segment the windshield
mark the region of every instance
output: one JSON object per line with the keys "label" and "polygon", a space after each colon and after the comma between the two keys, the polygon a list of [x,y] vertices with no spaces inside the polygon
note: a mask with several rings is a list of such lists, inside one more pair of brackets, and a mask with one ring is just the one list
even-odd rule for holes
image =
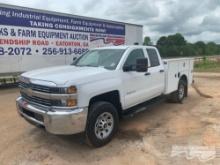
{"label": "windshield", "polygon": [[100,67],[104,67],[104,68],[112,70],[116,69],[117,66],[125,50],[123,49],[96,49],[98,50],[93,50],[89,51],[79,58],[74,64],[74,65],[79,66],[83,66]]}

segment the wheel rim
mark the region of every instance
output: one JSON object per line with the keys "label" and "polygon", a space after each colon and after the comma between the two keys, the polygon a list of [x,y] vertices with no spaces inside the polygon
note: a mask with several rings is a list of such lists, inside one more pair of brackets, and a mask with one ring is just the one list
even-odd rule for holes
{"label": "wheel rim", "polygon": [[108,112],[103,112],[105,113],[100,114],[97,118],[95,125],[95,134],[98,139],[104,139],[108,137],[111,133],[113,129],[114,125],[114,121],[113,116],[112,114]]}
{"label": "wheel rim", "polygon": [[181,84],[179,87],[179,89],[178,93],[179,99],[182,99],[184,97],[185,93],[185,89],[184,85]]}

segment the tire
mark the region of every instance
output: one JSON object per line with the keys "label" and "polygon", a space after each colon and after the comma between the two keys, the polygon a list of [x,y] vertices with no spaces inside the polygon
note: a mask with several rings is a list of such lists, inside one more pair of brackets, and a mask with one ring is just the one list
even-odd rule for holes
{"label": "tire", "polygon": [[178,86],[177,92],[176,90],[175,92],[171,94],[171,101],[177,103],[182,103],[184,99],[187,95],[187,85],[185,81],[181,79],[180,80]]}
{"label": "tire", "polygon": [[102,101],[101,102],[97,102],[93,103],[89,109],[89,114],[87,122],[86,135],[86,139],[88,144],[94,147],[100,147],[106,144],[111,141],[111,140],[117,131],[119,122],[119,118],[118,115],[117,110],[111,103]]}

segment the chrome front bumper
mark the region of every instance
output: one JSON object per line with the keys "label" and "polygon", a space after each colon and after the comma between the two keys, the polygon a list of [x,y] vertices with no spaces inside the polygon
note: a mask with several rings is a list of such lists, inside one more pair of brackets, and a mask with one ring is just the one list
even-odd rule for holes
{"label": "chrome front bumper", "polygon": [[44,126],[47,131],[53,134],[63,134],[61,135],[73,134],[82,132],[85,130],[87,118],[88,108],[78,108],[63,110],[56,109],[50,108],[49,110],[43,107],[31,104],[27,102],[21,97],[18,97],[16,101],[17,109],[19,114],[32,124]]}

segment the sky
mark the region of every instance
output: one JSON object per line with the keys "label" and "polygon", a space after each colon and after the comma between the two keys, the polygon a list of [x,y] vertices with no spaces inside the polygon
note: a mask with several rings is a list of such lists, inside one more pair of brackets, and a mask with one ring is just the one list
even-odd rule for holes
{"label": "sky", "polygon": [[0,0],[0,3],[3,3],[21,6],[54,11],[78,15],[99,18],[144,25],[144,36],[150,36],[154,43],[158,40],[160,36],[165,36],[176,33],[181,33],[190,42],[195,42],[199,40],[202,40],[206,42],[213,41],[220,44],[220,0],[82,0],[78,1],[70,0]]}

